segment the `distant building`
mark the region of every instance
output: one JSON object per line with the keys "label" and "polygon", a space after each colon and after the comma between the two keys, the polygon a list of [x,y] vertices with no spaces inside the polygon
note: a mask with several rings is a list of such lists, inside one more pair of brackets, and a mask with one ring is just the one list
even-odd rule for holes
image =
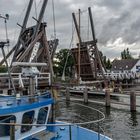
{"label": "distant building", "polygon": [[111,79],[135,79],[140,77],[140,59],[124,59],[120,60],[114,60],[112,63],[112,65],[111,72],[106,74],[108,77],[111,77]]}
{"label": "distant building", "polygon": [[[107,79],[113,80],[117,80],[120,79],[118,80],[131,79],[135,79],[140,78],[140,59],[125,59],[121,60],[115,60],[112,62],[112,66],[111,71],[108,71],[103,74],[105,75]],[[98,74],[99,79],[101,76],[101,74]]]}
{"label": "distant building", "polygon": [[115,73],[119,73],[119,72],[123,73],[127,72],[125,73],[132,73],[130,72],[135,73],[140,73],[140,59],[123,59],[121,60],[115,60],[113,61],[111,71]]}

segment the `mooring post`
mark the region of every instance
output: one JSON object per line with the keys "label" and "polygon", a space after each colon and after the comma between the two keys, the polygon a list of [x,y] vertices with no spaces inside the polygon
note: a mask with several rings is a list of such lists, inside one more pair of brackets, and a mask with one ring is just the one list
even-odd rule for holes
{"label": "mooring post", "polygon": [[136,95],[133,90],[130,94],[130,111],[136,111]]}
{"label": "mooring post", "polygon": [[105,95],[106,107],[110,107],[110,93],[108,89],[105,90]]}
{"label": "mooring post", "polygon": [[70,101],[70,92],[68,86],[66,89],[66,101]]}
{"label": "mooring post", "polygon": [[83,93],[84,99],[84,103],[88,103],[88,89],[86,88],[84,88]]}
{"label": "mooring post", "polygon": [[15,140],[15,125],[13,125],[15,122],[16,121],[12,120],[10,122],[12,125],[10,125],[10,140]]}

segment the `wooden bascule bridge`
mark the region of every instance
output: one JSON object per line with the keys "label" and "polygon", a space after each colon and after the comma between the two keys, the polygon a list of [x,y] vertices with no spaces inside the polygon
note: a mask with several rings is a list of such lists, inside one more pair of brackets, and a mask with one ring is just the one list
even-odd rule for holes
{"label": "wooden bascule bridge", "polygon": [[92,36],[92,40],[89,40],[84,42],[81,37],[80,24],[80,18],[81,20],[80,13],[80,8],[79,11],[79,22],[76,18],[75,13],[72,13],[72,15],[74,23],[75,26],[78,39],[77,47],[76,48],[72,48],[72,50],[71,50],[74,57],[76,70],[77,70],[77,74],[78,80],[80,77],[82,81],[94,81],[98,79],[98,74],[100,73],[102,75],[102,79],[104,79],[104,72],[106,72],[106,70],[103,63],[101,58],[100,53],[97,46],[97,40],[95,36],[94,26],[93,21],[91,9],[89,6],[88,11],[90,21]]}
{"label": "wooden bascule bridge", "polygon": [[132,79],[135,80],[137,77],[137,75],[132,72],[133,73],[115,72],[115,73],[111,71],[112,72],[108,72],[106,69],[104,64],[102,60],[100,51],[98,49],[97,44],[97,40],[95,34],[93,19],[92,14],[90,6],[88,9],[88,13],[90,26],[91,31],[92,39],[87,41],[83,41],[81,35],[82,35],[81,30],[81,18],[80,14],[81,12],[79,8],[79,16],[77,20],[76,15],[75,13],[72,13],[72,15],[76,31],[78,39],[77,47],[76,48],[72,48],[71,50],[74,57],[75,63],[76,72],[78,79],[77,77],[78,82],[83,81],[87,82],[87,81],[91,82],[94,81],[94,83],[97,82],[109,82],[111,81],[116,82],[120,81],[121,82],[124,80],[128,80],[128,81]]}

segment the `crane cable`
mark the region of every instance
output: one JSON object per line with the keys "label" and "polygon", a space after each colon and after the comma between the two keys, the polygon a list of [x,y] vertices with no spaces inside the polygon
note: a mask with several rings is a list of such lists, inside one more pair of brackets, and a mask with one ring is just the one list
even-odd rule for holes
{"label": "crane cable", "polygon": [[70,48],[67,53],[68,53],[67,56],[64,66],[64,67],[61,79],[64,81],[65,81],[65,72],[68,60],[69,56],[70,56],[70,52],[72,45],[74,37],[75,27],[73,30],[73,21],[72,23],[72,35],[69,47]]}
{"label": "crane cable", "polygon": [[90,33],[89,24],[89,14],[88,16],[88,22],[87,35],[87,40],[89,40]]}
{"label": "crane cable", "polygon": [[9,42],[8,36],[7,23],[7,19],[5,19],[5,25],[6,37],[6,41]]}
{"label": "crane cable", "polygon": [[56,39],[56,29],[55,16],[55,9],[54,0],[52,0],[52,5],[53,17],[53,24],[54,28],[53,26],[54,30],[54,39]]}
{"label": "crane cable", "polygon": [[37,7],[36,0],[34,0],[35,12],[36,20],[38,16],[37,10]]}
{"label": "crane cable", "polygon": [[[7,17],[4,19],[5,29],[6,36],[7,48],[7,52],[9,55],[9,42],[8,35],[7,22],[8,18],[9,18],[9,14],[8,17]],[[8,61],[10,65],[10,58]]]}

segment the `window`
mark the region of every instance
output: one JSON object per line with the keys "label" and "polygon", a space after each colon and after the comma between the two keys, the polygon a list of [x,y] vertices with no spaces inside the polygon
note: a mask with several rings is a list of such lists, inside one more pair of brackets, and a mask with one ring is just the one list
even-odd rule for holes
{"label": "window", "polygon": [[41,108],[39,111],[37,120],[37,124],[45,124],[46,122],[47,115],[48,111],[48,107],[44,107],[46,108]]}
{"label": "window", "polygon": [[[9,136],[10,136],[10,126],[8,125],[0,125],[0,137]],[[14,120],[16,123],[16,117],[14,115],[11,115],[7,116],[1,116],[0,119],[0,123],[10,123],[11,120]]]}
{"label": "window", "polygon": [[[25,113],[24,112],[22,120],[22,124],[33,124],[34,116],[35,112],[34,111],[30,111]],[[32,126],[22,126],[21,129],[21,133],[27,132],[27,131],[31,130]]]}

